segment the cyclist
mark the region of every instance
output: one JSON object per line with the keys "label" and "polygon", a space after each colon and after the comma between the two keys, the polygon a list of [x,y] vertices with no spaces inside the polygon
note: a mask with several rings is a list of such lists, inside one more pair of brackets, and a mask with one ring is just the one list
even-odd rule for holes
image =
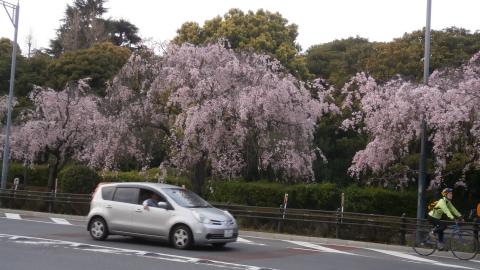
{"label": "cyclist", "polygon": [[428,219],[434,227],[433,232],[438,234],[438,242],[437,249],[442,250],[444,246],[444,231],[447,226],[445,222],[441,220],[442,216],[445,215],[452,220],[454,219],[458,220],[462,220],[461,218],[462,216],[453,205],[451,201],[453,196],[453,188],[446,188],[441,191],[442,199],[438,200],[434,207],[428,214]]}

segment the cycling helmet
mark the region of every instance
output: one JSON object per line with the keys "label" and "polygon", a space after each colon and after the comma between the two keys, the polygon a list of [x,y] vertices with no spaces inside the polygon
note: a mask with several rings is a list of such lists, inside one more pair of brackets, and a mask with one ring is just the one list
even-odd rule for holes
{"label": "cycling helmet", "polygon": [[444,196],[445,197],[448,193],[452,193],[453,191],[453,189],[451,188],[446,188],[444,189],[443,189],[441,193],[443,197]]}

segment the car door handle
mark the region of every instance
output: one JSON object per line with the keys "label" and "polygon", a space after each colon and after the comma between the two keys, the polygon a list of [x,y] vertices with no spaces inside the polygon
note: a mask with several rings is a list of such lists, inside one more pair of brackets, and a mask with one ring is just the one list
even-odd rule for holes
{"label": "car door handle", "polygon": [[143,212],[143,209],[136,209],[135,212]]}
{"label": "car door handle", "polygon": [[112,208],[112,205],[106,205],[106,208]]}

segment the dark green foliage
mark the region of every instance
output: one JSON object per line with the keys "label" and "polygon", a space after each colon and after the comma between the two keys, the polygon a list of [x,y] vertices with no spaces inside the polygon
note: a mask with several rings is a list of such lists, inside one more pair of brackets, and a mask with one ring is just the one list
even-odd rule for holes
{"label": "dark green foliage", "polygon": [[78,50],[63,54],[57,59],[51,62],[48,68],[50,75],[49,86],[55,89],[63,89],[67,82],[73,81],[88,77],[91,78],[90,85],[95,93],[102,96],[105,94],[106,82],[112,78],[128,60],[130,53],[128,49],[116,46],[110,43],[95,44],[92,48],[87,49]]}
{"label": "dark green foliage", "polygon": [[172,42],[179,44],[186,42],[196,45],[201,45],[211,42],[215,42],[219,39],[225,38],[233,49],[252,50],[271,55],[280,61],[291,73],[300,78],[306,79],[310,77],[304,57],[298,53],[302,50],[296,41],[298,33],[298,26],[294,24],[288,24],[288,20],[284,18],[278,13],[274,13],[260,9],[256,12],[250,11],[246,13],[238,9],[232,9],[222,17],[218,16],[205,22],[202,28],[197,22],[186,22],[177,31],[177,35]]}
{"label": "dark green foliage", "polygon": [[308,49],[306,56],[307,65],[310,72],[316,76],[326,79],[332,84],[340,87],[351,77],[358,72],[364,70],[367,65],[367,59],[369,58],[375,53],[374,48],[374,43],[369,42],[368,40],[360,37],[352,37],[347,39],[337,40],[327,43],[313,46]]}
{"label": "dark green foliage", "polygon": [[300,184],[291,186],[287,186],[287,191],[289,195],[289,202],[288,206],[292,208],[309,209],[333,210],[337,209],[339,205],[340,191],[338,187],[334,184],[330,183],[323,183],[321,184]]}
{"label": "dark green foliage", "polygon": [[142,40],[138,35],[138,28],[130,22],[123,19],[119,20],[108,20],[104,21],[106,30],[108,34],[110,43],[111,41],[115,46],[120,46],[132,49]]}
{"label": "dark green foliage", "polygon": [[61,170],[59,174],[59,185],[61,192],[66,193],[88,194],[92,192],[99,181],[99,177],[97,173],[93,170],[88,167],[81,165],[70,165]]}
{"label": "dark green foliage", "polygon": [[[25,167],[22,163],[10,163],[7,182],[9,186],[13,183],[13,178],[18,177],[24,181],[26,175],[27,186],[44,186],[46,187],[48,179],[48,165],[36,165],[29,167],[30,166]],[[2,169],[0,166],[0,174]],[[23,185],[25,182],[20,183]]]}
{"label": "dark green foliage", "polygon": [[334,211],[340,207],[341,192],[345,192],[345,211],[400,216],[403,212],[410,216],[415,216],[417,199],[415,191],[397,191],[380,188],[351,186],[342,190],[334,184],[330,183],[312,184],[282,185],[277,183],[261,182],[245,182],[241,181],[221,182],[219,181],[208,184],[204,193],[206,198],[210,201],[222,203],[243,204],[255,206],[278,207],[283,203],[284,194],[289,193],[288,208],[327,210]]}
{"label": "dark green foliage", "polygon": [[[418,30],[413,32],[404,34],[402,38],[397,38],[390,42],[370,42],[366,39],[359,37],[337,40],[328,43],[311,46],[307,51],[306,60],[310,73],[327,79],[330,83],[340,87],[354,75],[358,72],[366,71],[379,81],[386,81],[398,74],[414,80],[421,80],[423,76],[423,63],[424,31]],[[465,29],[453,27],[438,31],[431,31],[431,59],[430,70],[453,66],[458,66],[468,59],[480,49],[480,32],[472,33]]]}
{"label": "dark green foliage", "polygon": [[407,213],[407,216],[414,217],[416,214],[417,195],[415,191],[404,191],[402,192],[393,190],[389,190],[381,188],[365,187],[359,187],[354,185],[345,189],[345,211],[350,212],[356,212],[399,216],[403,213]]}
{"label": "dark green foliage", "polygon": [[56,38],[50,41],[50,47],[47,51],[51,56],[58,57],[66,52],[89,48],[98,43],[106,42],[110,42],[116,45],[132,49],[142,40],[138,35],[138,28],[127,20],[122,19],[118,20],[108,19],[101,18],[108,11],[104,6],[106,0],[75,0],[72,5],[67,5],[64,18],[61,21],[62,23],[58,29]]}
{"label": "dark green foliage", "polygon": [[[0,38],[0,95],[8,95],[10,82],[11,66],[12,56],[12,43],[10,39],[4,38]],[[16,66],[14,92],[16,96],[26,95],[30,90],[28,83],[23,77],[25,76],[27,66],[27,59],[21,55],[21,52],[17,45]]]}
{"label": "dark green foliage", "polygon": [[[157,182],[158,180],[159,168],[153,168],[143,172],[133,171],[116,171],[102,172],[101,178],[100,182]],[[166,177],[165,182],[169,184],[180,186],[185,185],[187,188],[191,188],[191,184],[187,177],[179,176],[173,176],[174,172],[170,172]]]}
{"label": "dark green foliage", "polygon": [[216,181],[205,185],[206,191],[202,192],[209,201],[251,205],[260,206],[278,207],[283,201],[284,194],[286,191],[286,186],[276,183],[260,182],[252,182],[234,181],[228,182]]}
{"label": "dark green foliage", "polygon": [[[424,31],[417,30],[411,33],[407,33],[402,37],[388,43],[381,43],[375,46],[376,54],[372,55],[368,61],[368,65],[365,69],[378,80],[385,81],[398,74],[411,79],[419,81],[423,78],[424,35]],[[432,31],[431,36],[431,53],[430,72],[441,68],[450,67],[457,67],[469,59],[472,55],[480,50],[480,32],[471,33],[465,29],[452,27],[439,31]]]}
{"label": "dark green foliage", "polygon": [[367,139],[365,135],[360,135],[351,130],[344,131],[339,128],[343,120],[342,116],[330,114],[332,115],[327,115],[320,120],[315,132],[314,145],[322,149],[327,161],[324,161],[319,155],[314,163],[313,168],[315,175],[316,182],[333,182],[341,186],[343,186],[351,184],[353,180],[348,174],[348,169],[356,152],[364,148],[367,142]]}

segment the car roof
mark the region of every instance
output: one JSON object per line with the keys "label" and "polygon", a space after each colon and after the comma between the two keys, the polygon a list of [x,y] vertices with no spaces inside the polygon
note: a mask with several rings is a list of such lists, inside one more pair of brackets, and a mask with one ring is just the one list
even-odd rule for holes
{"label": "car roof", "polygon": [[126,187],[139,187],[137,188],[146,187],[157,189],[172,188],[182,188],[174,185],[157,183],[145,182],[106,182],[104,183],[100,183],[102,187],[107,186]]}

